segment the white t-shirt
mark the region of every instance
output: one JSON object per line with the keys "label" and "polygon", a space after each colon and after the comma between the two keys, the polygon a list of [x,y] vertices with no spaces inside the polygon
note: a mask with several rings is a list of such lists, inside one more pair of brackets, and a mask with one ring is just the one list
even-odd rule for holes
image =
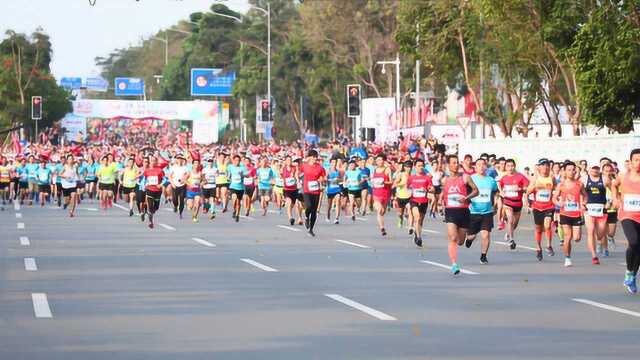
{"label": "white t-shirt", "polygon": [[189,172],[189,171],[186,166],[181,166],[175,165],[171,167],[170,176],[170,180],[171,184],[177,187],[179,187],[185,185],[184,179]]}

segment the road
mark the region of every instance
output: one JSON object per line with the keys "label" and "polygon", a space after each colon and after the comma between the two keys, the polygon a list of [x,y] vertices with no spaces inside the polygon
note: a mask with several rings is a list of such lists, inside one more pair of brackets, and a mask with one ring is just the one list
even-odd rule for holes
{"label": "road", "polygon": [[[417,250],[403,230],[389,225],[390,237],[381,239],[372,216],[335,225],[319,221],[316,238],[307,237],[301,226],[287,227],[285,218],[270,212],[266,218],[256,213],[235,223],[227,213],[213,221],[180,220],[168,209],[161,210],[156,223],[163,224],[152,231],[117,206],[105,213],[96,204],[82,203],[77,218],[69,219],[63,211],[53,207],[9,207],[0,214],[0,359],[168,359],[514,359],[628,359],[638,357],[640,326],[640,297],[626,294],[622,288],[624,240],[619,233],[617,250],[599,266],[592,266],[584,243],[578,244],[572,269],[562,267],[562,256],[548,257],[538,264],[533,250],[521,247],[514,251],[494,242],[489,255],[490,265],[479,265],[479,242],[470,249],[460,249],[460,262],[467,273],[455,278],[438,264],[449,264],[442,220],[426,220],[425,248]],[[531,216],[525,215],[518,244],[533,247]],[[495,231],[494,236],[499,241],[504,233]]]}

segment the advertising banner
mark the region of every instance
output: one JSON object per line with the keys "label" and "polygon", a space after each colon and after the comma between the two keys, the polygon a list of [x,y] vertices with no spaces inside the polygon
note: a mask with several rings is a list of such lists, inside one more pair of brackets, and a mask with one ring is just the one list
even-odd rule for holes
{"label": "advertising banner", "polygon": [[109,86],[109,82],[106,80],[100,77],[95,77],[97,78],[87,78],[86,81],[85,86],[87,90],[92,91],[101,92],[105,92],[107,91]]}
{"label": "advertising banner", "polygon": [[62,77],[60,81],[60,86],[68,90],[76,90],[81,88],[82,84],[82,79],[79,77]]}
{"label": "advertising banner", "polygon": [[141,78],[115,78],[114,82],[115,90],[115,96],[140,96],[144,95],[144,80]]}
{"label": "advertising banner", "polygon": [[69,141],[84,142],[87,134],[86,123],[86,118],[81,116],[77,116],[69,112],[61,121],[61,128],[64,128],[66,130],[65,137]]}
{"label": "advertising banner", "polygon": [[236,78],[236,73],[234,72],[223,73],[223,69],[217,68],[195,68],[191,70],[191,96],[231,96],[232,92],[233,84]]}

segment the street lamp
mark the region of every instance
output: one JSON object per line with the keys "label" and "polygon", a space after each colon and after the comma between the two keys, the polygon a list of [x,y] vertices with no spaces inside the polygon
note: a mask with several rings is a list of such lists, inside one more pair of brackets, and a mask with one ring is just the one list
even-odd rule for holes
{"label": "street lamp", "polygon": [[395,103],[396,117],[398,111],[400,107],[400,64],[399,53],[396,54],[396,59],[392,61],[378,61],[377,64],[382,66],[382,73],[384,74],[386,73],[385,66],[387,64],[391,65],[395,65],[396,69],[396,90]]}
{"label": "street lamp", "polygon": [[165,38],[152,37],[151,40],[162,41],[165,45],[165,66],[168,65],[168,48],[169,50],[168,32],[171,31],[189,35],[193,33],[185,30],[173,29],[170,28],[165,30]]}

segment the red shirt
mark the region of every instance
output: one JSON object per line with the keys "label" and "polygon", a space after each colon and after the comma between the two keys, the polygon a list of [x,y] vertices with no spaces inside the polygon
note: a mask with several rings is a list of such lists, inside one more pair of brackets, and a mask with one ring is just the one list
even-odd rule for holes
{"label": "red shirt", "polygon": [[523,175],[519,173],[515,173],[512,175],[505,175],[500,179],[499,184],[503,190],[503,194],[504,204],[508,206],[522,207],[523,205],[522,199],[524,191],[525,191],[529,184],[529,180]]}
{"label": "red shirt", "polygon": [[428,199],[427,195],[428,191],[432,186],[432,179],[431,175],[425,174],[420,175],[413,175],[409,176],[407,183],[408,188],[411,189],[411,201],[417,203],[427,203]]}
{"label": "red shirt", "polygon": [[292,166],[289,168],[286,166],[282,168],[281,173],[281,178],[283,179],[284,183],[284,190],[289,191],[293,191],[297,190],[297,180],[295,177],[295,167]]}
{"label": "red shirt", "polygon": [[463,199],[468,195],[467,183],[465,181],[465,177],[461,175],[454,178],[450,177],[445,178],[443,189],[443,201],[446,208],[469,208],[469,202]]}
{"label": "red shirt", "polygon": [[256,169],[256,168],[250,165],[246,166],[248,174],[244,177],[243,182],[246,188],[247,187],[251,187],[249,188],[255,187]]}
{"label": "red shirt", "polygon": [[303,192],[308,194],[312,194],[319,195],[321,191],[319,180],[322,177],[326,176],[326,173],[323,167],[319,164],[310,165],[306,163],[301,165],[301,172],[303,175]]}
{"label": "red shirt", "polygon": [[150,191],[157,192],[161,191],[161,186],[162,180],[164,176],[164,173],[161,168],[154,168],[146,169],[143,174],[145,178],[146,182],[146,190]]}

